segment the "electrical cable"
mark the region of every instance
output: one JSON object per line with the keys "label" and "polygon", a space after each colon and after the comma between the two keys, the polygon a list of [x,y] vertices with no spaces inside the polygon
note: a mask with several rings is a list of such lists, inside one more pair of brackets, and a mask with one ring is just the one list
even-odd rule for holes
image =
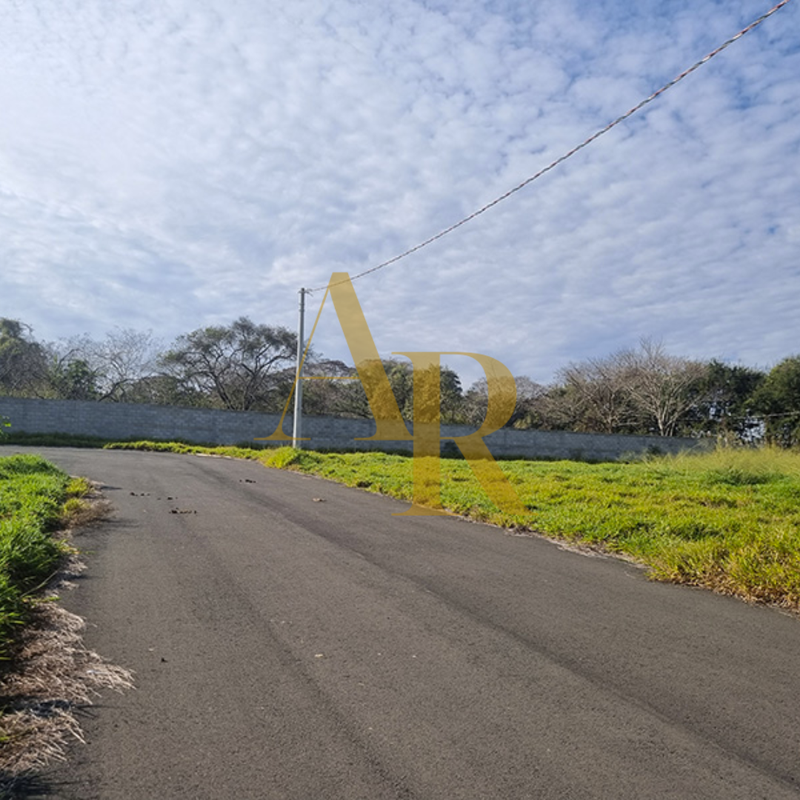
{"label": "electrical cable", "polygon": [[[782,0],[772,8],[666,84],[623,114],[555,160],[511,189],[462,219],[418,244],[399,254],[350,278],[351,282],[383,269],[415,253],[440,239],[476,218],[521,190],[565,161],[627,119],[660,96],[739,39],[755,28],[791,1]],[[321,286],[313,289],[305,289],[306,292],[315,292],[327,287]]]}

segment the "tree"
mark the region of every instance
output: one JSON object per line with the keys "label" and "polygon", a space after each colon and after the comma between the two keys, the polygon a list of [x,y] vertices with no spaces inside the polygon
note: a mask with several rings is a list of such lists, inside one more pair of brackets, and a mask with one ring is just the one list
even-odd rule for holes
{"label": "tree", "polygon": [[100,398],[100,392],[98,386],[98,375],[84,359],[65,360],[54,357],[51,362],[48,372],[49,393],[57,399],[80,400],[96,400]]}
{"label": "tree", "polygon": [[211,398],[194,387],[183,382],[173,375],[161,374],[145,375],[136,380],[126,389],[125,402],[188,407],[212,407]]}
{"label": "tree", "polygon": [[154,374],[158,351],[158,344],[151,332],[138,332],[132,329],[117,329],[106,334],[103,340],[95,340],[87,335],[77,336],[48,346],[49,356],[48,381],[50,395],[60,399],[76,399],[121,402],[138,402],[133,388],[144,378]]}
{"label": "tree", "polygon": [[541,393],[533,402],[535,417],[535,427],[545,430],[578,430],[580,425],[574,396],[563,384],[555,383],[554,384],[542,387]]}
{"label": "tree", "polygon": [[679,432],[683,434],[701,434],[718,436],[726,440],[731,439],[746,442],[754,439],[761,426],[761,421],[754,409],[752,397],[766,377],[762,371],[739,365],[732,365],[713,359],[706,366],[706,373],[700,384],[699,401],[682,421]]}
{"label": "tree", "polygon": [[296,335],[284,328],[256,324],[246,317],[242,317],[228,326],[213,326],[200,329],[179,337],[170,349],[160,359],[160,365],[184,387],[210,397],[213,405],[232,410],[247,410],[264,409],[269,406],[281,383],[276,379],[283,368],[295,359]]}
{"label": "tree", "polygon": [[413,370],[411,362],[388,359],[382,362],[396,401],[404,420],[408,421],[413,419]]}
{"label": "tree", "polygon": [[507,426],[519,429],[541,428],[545,422],[545,409],[543,403],[547,393],[547,388],[525,376],[517,376],[515,380],[517,396],[515,410]]}
{"label": "tree", "polygon": [[462,423],[479,428],[486,416],[488,401],[488,384],[485,378],[481,378],[473,383],[464,394],[462,409]]}
{"label": "tree", "polygon": [[[453,424],[462,421],[463,395],[459,375],[450,368],[432,363],[426,367],[414,366],[398,361],[388,374],[403,417],[406,421],[433,420],[438,415],[439,424]],[[438,410],[435,406],[435,387],[438,382]],[[424,394],[420,396],[414,396],[421,386]]]}
{"label": "tree", "polygon": [[[413,366],[410,362],[393,359],[383,359],[380,363],[386,374],[396,402],[404,420],[408,421],[412,420],[414,412],[413,402],[414,378]],[[327,383],[338,383],[335,400],[329,407],[328,412],[351,417],[372,418],[372,412],[363,387],[359,379],[345,381],[310,381],[306,384]],[[448,367],[439,367],[440,391],[440,422],[445,425],[462,421],[462,409],[463,397],[459,375]],[[350,377],[358,377],[355,368],[344,367]]]}
{"label": "tree", "polygon": [[654,428],[660,436],[673,436],[680,422],[702,399],[703,382],[707,373],[707,366],[703,363],[667,354],[660,343],[655,343],[648,339],[643,339],[638,350],[623,351],[617,358],[622,369],[625,389],[634,407],[644,418],[646,426]]}
{"label": "tree", "polygon": [[[541,403],[547,389],[526,376],[519,376],[515,379],[516,391],[516,402],[514,412],[505,426],[520,429],[538,428],[543,426],[543,411]],[[481,378],[471,385],[463,397],[460,409],[460,419],[463,423],[475,426],[480,426],[486,417],[488,401],[488,384],[486,378]]]}
{"label": "tree", "polygon": [[674,436],[679,427],[703,400],[704,384],[707,368],[705,364],[667,354],[661,345],[644,338],[637,349],[625,349],[603,359],[594,359],[570,365],[559,372],[559,383],[545,391],[538,402],[544,427],[611,433],[656,433],[662,436]]}
{"label": "tree", "polygon": [[604,359],[591,359],[581,363],[571,364],[557,372],[564,390],[560,396],[563,415],[572,419],[575,430],[616,433],[634,429],[639,422],[637,412],[631,397],[630,376],[625,362],[630,351],[624,351]]}
{"label": "tree", "polygon": [[[321,359],[306,365],[303,373],[314,377],[303,382],[303,399],[304,413],[311,415],[350,416],[363,416],[363,413],[352,413],[354,400],[360,412],[366,405],[366,399],[355,369],[338,360]],[[287,368],[285,378],[287,385],[293,384],[295,376],[295,368]]]}
{"label": "tree", "polygon": [[441,399],[440,408],[440,420],[442,424],[456,424],[462,421],[463,415],[463,391],[460,378],[456,372],[450,368],[442,366],[440,370],[440,395]]}
{"label": "tree", "polygon": [[30,327],[16,320],[0,318],[0,393],[21,396],[38,396],[46,380],[47,362],[44,346],[32,339]]}
{"label": "tree", "polygon": [[783,360],[773,367],[753,394],[752,403],[754,410],[763,416],[765,437],[769,441],[784,447],[790,447],[800,445],[800,355],[794,355]]}

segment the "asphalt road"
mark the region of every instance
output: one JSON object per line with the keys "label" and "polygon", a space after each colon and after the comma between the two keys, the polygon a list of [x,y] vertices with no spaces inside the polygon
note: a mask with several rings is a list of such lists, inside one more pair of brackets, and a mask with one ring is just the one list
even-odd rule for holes
{"label": "asphalt road", "polygon": [[117,512],[111,520],[77,537],[90,566],[64,604],[88,619],[87,644],[135,673],[137,688],[122,696],[106,693],[83,721],[88,743],[71,748],[70,760],[43,775],[51,797],[114,800],[200,798],[447,798],[800,798],[800,620],[695,589],[653,583],[633,564],[566,551],[549,542],[451,518],[392,517],[405,505],[323,481],[229,459],[113,451],[37,450],[69,471],[100,481]]}

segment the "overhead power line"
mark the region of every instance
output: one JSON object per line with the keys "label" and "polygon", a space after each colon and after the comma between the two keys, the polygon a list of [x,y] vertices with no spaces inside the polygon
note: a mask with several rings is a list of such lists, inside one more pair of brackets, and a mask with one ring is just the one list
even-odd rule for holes
{"label": "overhead power line", "polygon": [[[739,39],[751,31],[792,0],[782,0],[772,8],[649,96],[552,162],[511,189],[462,219],[416,245],[397,255],[350,278],[353,281],[383,269],[415,253],[451,233],[515,194],[565,161],[627,119],[660,96]],[[305,289],[306,292],[317,291],[327,287],[321,286],[314,289]]]}

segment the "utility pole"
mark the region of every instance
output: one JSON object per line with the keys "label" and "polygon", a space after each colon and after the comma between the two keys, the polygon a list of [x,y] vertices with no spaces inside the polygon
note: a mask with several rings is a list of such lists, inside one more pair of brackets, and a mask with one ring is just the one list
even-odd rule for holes
{"label": "utility pole", "polygon": [[293,432],[292,447],[301,448],[302,410],[302,397],[303,391],[302,372],[304,349],[304,318],[306,289],[302,287],[299,291],[299,317],[297,343],[296,378],[294,401]]}

